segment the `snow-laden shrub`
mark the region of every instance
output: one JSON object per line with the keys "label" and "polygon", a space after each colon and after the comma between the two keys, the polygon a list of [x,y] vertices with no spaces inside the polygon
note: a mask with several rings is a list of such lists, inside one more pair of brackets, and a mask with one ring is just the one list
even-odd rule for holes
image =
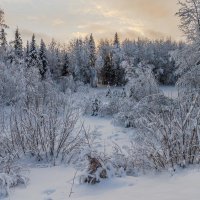
{"label": "snow-laden shrub", "polygon": [[196,93],[200,93],[200,73],[199,69],[200,65],[197,65],[191,68],[179,78],[176,84],[176,86],[179,92],[179,97],[181,98],[185,98],[186,96],[190,96]]}
{"label": "snow-laden shrub", "polygon": [[148,66],[141,66],[135,67],[124,61],[124,63],[122,64],[126,70],[126,77],[128,81],[127,85],[126,86],[127,93],[129,96],[131,98],[137,101],[138,101],[145,97],[150,95],[157,94],[160,92],[159,89],[158,84],[152,72],[152,70],[151,66],[147,65]]}
{"label": "snow-laden shrub", "polygon": [[18,101],[23,97],[25,89],[24,67],[22,64],[13,64],[7,65],[4,63],[0,62],[0,103],[9,105]]}
{"label": "snow-laden shrub", "polygon": [[108,177],[108,169],[100,159],[101,158],[90,157],[88,154],[88,168],[85,173],[80,178],[80,182],[83,183],[95,184],[100,182],[103,179],[107,179]]}
{"label": "snow-laden shrub", "polygon": [[114,162],[114,157],[111,156],[109,157],[106,155],[102,153],[95,152],[91,152],[93,153],[85,156],[87,156],[87,167],[84,171],[80,177],[80,183],[84,183],[93,184],[99,183],[103,180],[105,179],[109,179],[115,177],[120,177],[125,176],[125,170],[122,165],[117,165],[117,162]]}
{"label": "snow-laden shrub", "polygon": [[187,167],[187,166],[200,163],[200,147],[199,128],[200,110],[197,104],[199,96],[197,94],[191,103],[189,104],[182,101],[179,101],[171,105],[168,110],[161,108],[159,112],[155,110],[145,114],[141,116],[137,123],[138,133],[136,141],[137,141],[136,146],[135,144],[136,149],[135,153],[136,153],[138,160],[137,162],[141,164],[145,169],[150,169],[159,170],[170,169],[175,171],[177,167]]}
{"label": "snow-laden shrub", "polygon": [[102,117],[105,116],[112,116],[116,114],[122,109],[126,106],[124,104],[127,102],[124,102],[126,97],[126,94],[124,89],[112,90],[111,88],[107,88],[109,89],[105,92],[100,92],[94,95],[95,94],[92,94],[85,98],[82,98],[85,103],[83,107],[84,107],[83,112],[85,114],[94,116],[94,111],[96,117],[97,115]]}
{"label": "snow-laden shrub", "polygon": [[80,148],[84,135],[82,135],[81,128],[77,124],[79,116],[79,111],[72,101],[69,95],[59,92],[51,81],[45,81],[38,83],[36,89],[32,88],[34,93],[28,95],[21,101],[10,107],[9,108],[5,117],[4,111],[0,113],[0,157],[15,152],[20,159],[23,156],[30,156],[36,158],[39,162],[40,160],[51,162],[55,164],[58,161],[68,160],[76,154],[78,148]]}
{"label": "snow-laden shrub", "polygon": [[161,110],[161,106],[162,104],[162,109],[168,109],[168,108],[171,104],[173,100],[170,99],[166,97],[161,93],[160,94],[150,95],[152,96],[147,96],[142,99],[138,102],[133,101],[129,98],[126,98],[121,107],[119,112],[115,115],[113,120],[115,124],[121,125],[128,128],[131,127],[136,127],[136,121],[144,115],[149,113],[150,112],[160,112]]}
{"label": "snow-laden shrub", "polygon": [[120,108],[122,102],[121,101],[120,102],[121,98],[113,96],[109,98],[108,97],[107,101],[102,103],[100,108],[99,109],[100,116],[112,116],[117,113],[119,112],[119,108]]}
{"label": "snow-laden shrub", "polygon": [[56,100],[54,97],[54,101],[49,102],[46,106],[40,105],[36,107],[25,107],[21,109],[17,108],[12,111],[10,124],[11,126],[11,139],[12,143],[16,149],[26,155],[31,155],[37,158],[38,161],[45,159],[45,160],[55,162],[57,159],[62,160],[72,153],[74,149],[78,147],[81,143],[82,137],[78,129],[77,131],[75,127],[78,119],[78,112],[74,109],[69,100],[65,99],[65,104],[58,105],[61,99]]}
{"label": "snow-laden shrub", "polygon": [[9,155],[6,156],[8,157],[0,158],[0,198],[3,197],[7,197],[5,196],[9,195],[10,188],[15,187],[19,185],[26,185],[28,182],[28,178],[24,175],[24,171],[22,168],[15,164],[15,158]]}
{"label": "snow-laden shrub", "polygon": [[59,78],[58,80],[58,84],[60,91],[64,92],[64,93],[69,90],[72,91],[76,91],[76,87],[77,87],[72,75],[68,76],[64,76]]}
{"label": "snow-laden shrub", "polygon": [[79,157],[74,164],[75,168],[82,172],[79,178],[80,183],[84,183],[95,184],[100,182],[104,180],[105,179],[109,179],[115,177],[121,177],[125,175],[125,168],[121,165],[117,164],[116,158],[112,153],[110,154],[105,153],[105,151],[100,147],[99,146],[99,142],[103,142],[98,140],[99,139],[97,135],[99,133],[95,130],[93,131],[85,130],[84,128],[85,137],[84,144],[81,148],[81,150],[77,157]]}

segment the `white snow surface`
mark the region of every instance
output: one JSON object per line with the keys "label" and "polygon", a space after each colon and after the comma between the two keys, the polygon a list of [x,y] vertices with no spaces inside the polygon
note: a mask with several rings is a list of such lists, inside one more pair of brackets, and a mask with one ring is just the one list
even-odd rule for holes
{"label": "white snow surface", "polygon": [[130,139],[134,134],[134,129],[129,129],[118,126],[116,126],[112,123],[112,119],[108,117],[90,117],[88,116],[83,118],[85,127],[90,130],[96,130],[97,132],[97,148],[103,149],[107,152],[105,153],[109,153],[112,151],[112,147],[115,143],[116,144],[121,147],[122,147],[125,145],[129,145],[130,141]]}
{"label": "white snow surface", "polygon": [[[110,199],[119,200],[166,200],[200,200],[200,192],[199,188],[200,182],[200,173],[199,169],[183,171],[173,176],[168,173],[160,175],[156,175],[139,177],[130,177],[114,178],[103,181],[99,184],[93,185],[83,184],[79,184],[78,177],[82,172],[78,172],[73,189],[72,186],[73,178],[75,173],[75,169],[63,166],[59,166],[55,167],[47,167],[39,168],[30,167],[29,177],[30,181],[26,187],[21,186],[11,189],[9,197],[3,200],[65,200],[69,199],[80,200],[112,200]],[[134,130],[120,127],[114,126],[111,118],[93,117],[83,117],[84,125],[91,130],[97,129],[97,135],[99,148],[106,148],[107,153],[112,150],[111,146],[116,143],[120,146],[127,145],[130,139],[134,134]],[[177,92],[174,87],[166,87],[161,87],[161,88],[165,95],[172,98],[177,98]],[[71,187],[73,192],[69,198],[69,196],[71,189]]]}
{"label": "white snow surface", "polygon": [[200,200],[200,194],[199,185],[200,183],[200,172],[197,170],[191,170],[180,173],[174,176],[170,176],[169,174],[140,177],[129,177],[115,178],[101,182],[100,184],[95,185],[79,184],[77,178],[73,187],[73,193],[69,199],[69,196],[75,170],[71,168],[67,168],[60,166],[61,167],[41,168],[32,168],[30,172],[30,184],[26,187],[16,188],[11,190],[10,197],[5,200],[64,200],[68,199],[81,200],[112,200],[110,199],[119,200],[189,200],[187,199],[196,200]]}
{"label": "white snow surface", "polygon": [[178,91],[176,87],[174,86],[160,86],[161,91],[163,91],[164,95],[170,98],[173,98],[174,99],[178,97]]}

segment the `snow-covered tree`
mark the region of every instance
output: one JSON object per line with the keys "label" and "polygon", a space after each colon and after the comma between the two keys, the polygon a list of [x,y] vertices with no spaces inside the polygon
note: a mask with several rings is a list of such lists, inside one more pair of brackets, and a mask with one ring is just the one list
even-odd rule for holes
{"label": "snow-covered tree", "polygon": [[39,70],[41,77],[43,73],[42,63],[38,54],[36,43],[35,39],[35,35],[33,33],[32,39],[30,45],[28,58],[27,67],[30,68],[36,68]]}
{"label": "snow-covered tree", "polygon": [[200,34],[200,1],[198,0],[189,0],[185,1],[179,1],[180,8],[178,12],[176,14],[180,19],[180,24],[179,26],[182,31],[186,36],[188,40],[193,40],[191,41],[198,40],[199,42]]}
{"label": "snow-covered tree", "polygon": [[18,26],[15,32],[15,39],[13,43],[14,43],[14,50],[15,54],[18,58],[22,58],[23,54],[23,44],[21,36],[19,32]]}
{"label": "snow-covered tree", "polygon": [[7,35],[4,28],[3,27],[0,31],[0,47],[4,50],[6,50],[7,45],[7,41],[6,36]]}
{"label": "snow-covered tree", "polygon": [[144,67],[141,63],[139,66],[136,67],[129,64],[131,63],[123,62],[122,65],[126,70],[126,77],[128,82],[126,86],[127,92],[129,93],[129,97],[130,97],[138,101],[145,97],[146,96],[157,94],[159,93],[159,88],[154,76],[152,72],[152,69],[150,65],[146,65],[146,63]]}
{"label": "snow-covered tree", "polygon": [[70,74],[70,68],[69,63],[70,65],[69,61],[69,57],[67,51],[64,55],[63,61],[62,72],[62,76],[69,76]]}
{"label": "snow-covered tree", "polygon": [[[107,40],[101,40],[98,49],[98,67],[100,72],[100,79],[102,83],[102,84],[109,85],[107,84],[114,85],[115,85],[115,73],[113,61],[112,44]],[[101,59],[101,62],[99,62],[100,61]]]}
{"label": "snow-covered tree", "polygon": [[198,92],[200,87],[199,85],[198,78],[200,62],[199,43],[200,45],[200,1],[198,0],[188,0],[186,1],[181,1],[179,2],[180,8],[178,12],[177,11],[177,15],[180,19],[180,28],[190,42],[188,45],[186,45],[182,50],[178,49],[174,52],[173,52],[172,56],[176,62],[177,70],[177,74],[179,77],[179,81],[178,79],[177,85],[180,91],[184,92],[183,93],[179,93],[184,95],[187,93],[193,95],[193,93]]}
{"label": "snow-covered tree", "polygon": [[4,18],[5,14],[4,12],[0,7],[0,47],[2,51],[1,54],[6,51],[7,42],[6,37],[7,33],[6,35],[5,29],[8,28],[7,24],[5,22],[5,16]]}
{"label": "snow-covered tree", "polygon": [[48,62],[46,52],[47,54],[46,46],[43,40],[41,40],[39,52],[39,56],[42,63],[42,70],[40,71],[42,78],[43,79],[44,79],[48,70]]}
{"label": "snow-covered tree", "polygon": [[5,22],[5,18],[4,15],[5,15],[4,11],[0,8],[0,26],[1,30],[3,28],[8,28],[8,27]]}
{"label": "snow-covered tree", "polygon": [[90,75],[90,83],[92,87],[97,87],[97,78],[96,63],[96,48],[94,39],[92,34],[91,33],[89,40],[88,47],[89,45],[89,63],[91,72]]}
{"label": "snow-covered tree", "polygon": [[89,45],[89,63],[91,68],[95,68],[96,56],[96,48],[94,39],[92,34],[91,33],[89,40],[88,47]]}
{"label": "snow-covered tree", "polygon": [[114,39],[112,51],[113,56],[114,72],[115,78],[114,83],[115,85],[119,85],[120,86],[125,84],[125,70],[121,67],[122,57],[122,52],[121,48],[118,34],[116,32]]}
{"label": "snow-covered tree", "polygon": [[110,53],[106,55],[104,59],[104,63],[101,74],[102,76],[103,84],[110,85],[114,85],[115,83],[115,72],[113,68],[113,65],[112,54]]}

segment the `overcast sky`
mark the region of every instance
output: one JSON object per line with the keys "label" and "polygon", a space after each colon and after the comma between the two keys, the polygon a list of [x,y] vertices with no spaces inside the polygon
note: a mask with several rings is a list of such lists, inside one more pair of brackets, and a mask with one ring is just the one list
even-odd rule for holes
{"label": "overcast sky", "polygon": [[178,9],[176,0],[0,0],[0,6],[4,9],[6,16],[6,21],[10,28],[8,34],[10,39],[14,31],[18,25],[24,40],[29,39],[33,32],[36,33],[37,39],[43,38],[49,42],[54,37],[57,41],[66,42],[70,39],[79,36],[84,36],[93,33],[96,39],[108,37],[108,38],[112,38],[115,32],[118,32],[121,38],[136,38],[142,36],[147,37],[152,39],[170,36],[174,39],[180,40],[182,35],[177,26],[179,22],[175,14]]}

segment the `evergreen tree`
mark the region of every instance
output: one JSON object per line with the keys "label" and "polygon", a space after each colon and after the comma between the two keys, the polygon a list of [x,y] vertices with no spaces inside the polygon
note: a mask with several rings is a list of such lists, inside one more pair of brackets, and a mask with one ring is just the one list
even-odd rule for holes
{"label": "evergreen tree", "polygon": [[114,42],[113,43],[114,47],[119,48],[120,48],[120,45],[118,33],[116,31],[114,38]]}
{"label": "evergreen tree", "polygon": [[25,62],[27,65],[29,58],[29,41],[27,41],[25,52]]}
{"label": "evergreen tree", "polygon": [[57,63],[57,57],[56,53],[57,49],[56,51],[58,45],[57,44],[57,43],[53,38],[48,47],[47,55],[48,61],[48,63],[49,69],[53,77],[57,76],[56,75]]}
{"label": "evergreen tree", "polygon": [[62,65],[60,52],[58,48],[57,47],[55,57],[56,67],[55,65],[56,69],[54,71],[55,75],[54,73],[55,77],[58,77],[56,78],[60,77],[62,74]]}
{"label": "evergreen tree", "polygon": [[122,57],[122,52],[119,39],[118,33],[116,33],[114,37],[113,48],[112,52],[113,54],[113,59],[114,69],[115,73],[114,71],[115,77],[114,84],[120,86],[124,85],[125,83],[125,72],[123,68],[121,67]]}
{"label": "evergreen tree", "polygon": [[5,30],[3,27],[0,32],[0,47],[4,50],[6,50],[7,43]]}
{"label": "evergreen tree", "polygon": [[39,53],[40,59],[42,63],[42,68],[40,72],[42,77],[42,79],[44,79],[47,71],[48,69],[48,62],[46,52],[47,52],[46,47],[46,46],[43,40],[41,40],[40,48]]}
{"label": "evergreen tree", "polygon": [[19,34],[19,29],[17,28],[15,32],[14,48],[15,54],[18,58],[22,58],[23,54],[23,45],[20,33]]}
{"label": "evergreen tree", "polygon": [[96,48],[94,39],[92,34],[90,35],[89,44],[89,64],[91,73],[90,74],[90,83],[92,87],[97,87],[97,72],[95,68],[96,58]]}
{"label": "evergreen tree", "polygon": [[113,68],[112,56],[111,54],[107,54],[104,59],[104,65],[102,69],[102,77],[103,81],[102,79],[103,84],[110,85],[114,85],[115,76]]}
{"label": "evergreen tree", "polygon": [[38,63],[36,63],[38,59],[38,56],[36,46],[35,35],[33,34],[29,49],[29,54],[30,62],[29,60],[30,64],[29,62],[29,67],[34,66]]}
{"label": "evergreen tree", "polygon": [[65,53],[63,63],[62,72],[62,76],[68,76],[70,74],[69,69],[69,60],[68,53]]}
{"label": "evergreen tree", "polygon": [[9,27],[5,24],[4,12],[0,7],[0,48],[4,51],[6,51],[7,44],[6,35],[5,29]]}
{"label": "evergreen tree", "polygon": [[92,33],[90,36],[89,43],[89,57],[90,67],[93,68],[95,67],[96,57],[96,48],[94,40]]}
{"label": "evergreen tree", "polygon": [[9,28],[8,27],[5,23],[4,15],[5,15],[4,11],[0,8],[0,27],[1,29],[5,28]]}
{"label": "evergreen tree", "polygon": [[31,44],[30,42],[30,47],[29,52],[27,66],[29,68],[34,68],[34,67],[38,69],[39,70],[41,77],[43,73],[42,63],[39,57],[36,46],[35,36],[33,33]]}

